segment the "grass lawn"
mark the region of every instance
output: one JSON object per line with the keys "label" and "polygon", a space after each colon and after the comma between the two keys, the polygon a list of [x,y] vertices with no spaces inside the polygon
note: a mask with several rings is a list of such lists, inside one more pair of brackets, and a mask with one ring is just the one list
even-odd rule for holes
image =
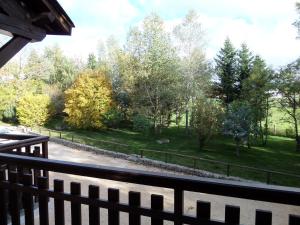
{"label": "grass lawn", "polygon": [[[162,151],[173,152],[189,156],[194,156],[208,159],[217,160],[232,164],[236,164],[269,170],[285,172],[300,175],[300,153],[295,152],[295,141],[289,138],[275,136],[271,136],[267,146],[254,146],[250,149],[242,147],[240,157],[235,156],[235,144],[231,138],[222,136],[214,137],[206,147],[201,152],[198,148],[197,138],[194,136],[187,136],[184,131],[184,128],[170,127],[172,128],[165,129],[159,137],[144,134],[124,129],[118,129],[103,131],[93,131],[79,130],[61,133],[63,138],[71,139],[72,135],[74,136],[74,141],[96,146],[106,149],[131,154],[139,154],[141,149],[157,150]],[[250,179],[266,182],[266,173],[242,169],[234,166],[230,168],[230,175]],[[271,183],[276,184],[290,186],[296,186],[300,187],[300,179],[286,176],[273,174],[271,178]],[[226,174],[226,165],[200,161],[197,161],[196,165],[198,169],[203,169],[208,171]],[[174,156],[168,156],[167,161],[173,163],[193,167],[194,161],[189,158]],[[165,161],[165,154],[149,152],[143,152],[146,157]],[[166,138],[170,140],[170,143],[164,144],[158,144],[155,140]],[[52,132],[51,136],[59,136],[59,132]],[[118,145],[110,142],[122,143],[129,146]],[[49,135],[49,132],[43,133]]]}

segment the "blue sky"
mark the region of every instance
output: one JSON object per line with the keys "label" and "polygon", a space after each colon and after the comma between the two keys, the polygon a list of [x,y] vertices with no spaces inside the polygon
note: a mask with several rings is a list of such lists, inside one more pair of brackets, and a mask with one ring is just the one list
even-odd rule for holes
{"label": "blue sky", "polygon": [[294,0],[184,0],[84,0],[58,0],[73,20],[76,26],[71,37],[47,37],[43,43],[31,45],[37,49],[41,49],[46,45],[57,43],[63,48],[67,55],[85,59],[90,52],[97,52],[97,45],[100,40],[104,41],[111,35],[115,36],[122,43],[124,43],[129,28],[138,24],[147,15],[152,12],[156,12],[166,21],[165,25],[167,30],[171,31],[175,25],[179,23],[190,9],[197,11],[200,16],[199,20],[202,24],[206,37],[206,53],[208,58],[212,59],[223,44],[225,38],[228,36],[237,47],[243,42],[247,43],[251,50],[265,58],[269,64],[275,67],[286,64],[300,56],[300,40],[296,40],[297,32],[292,23],[297,17]]}

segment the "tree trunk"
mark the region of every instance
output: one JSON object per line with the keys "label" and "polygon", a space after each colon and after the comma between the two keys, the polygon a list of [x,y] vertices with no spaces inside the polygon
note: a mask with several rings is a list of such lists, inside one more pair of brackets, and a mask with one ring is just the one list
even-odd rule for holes
{"label": "tree trunk", "polygon": [[239,158],[240,152],[240,142],[238,139],[236,142],[236,154]]}
{"label": "tree trunk", "polygon": [[299,134],[298,121],[296,117],[294,118],[295,128],[295,132],[296,146],[296,151],[300,152],[300,138]]}
{"label": "tree trunk", "polygon": [[186,113],[185,130],[187,135],[188,133],[189,135],[189,111],[187,107],[185,114]]}

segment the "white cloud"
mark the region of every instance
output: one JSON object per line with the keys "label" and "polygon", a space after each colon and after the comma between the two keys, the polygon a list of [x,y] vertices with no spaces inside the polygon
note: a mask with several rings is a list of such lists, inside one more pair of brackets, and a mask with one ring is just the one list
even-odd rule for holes
{"label": "white cloud", "polygon": [[34,45],[38,48],[57,42],[65,51],[70,56],[74,55],[78,57],[86,58],[88,53],[97,51],[97,44],[100,39],[104,40],[111,35],[117,37],[121,42],[125,40],[129,27],[140,23],[144,16],[154,11],[160,14],[166,21],[165,27],[169,32],[179,22],[190,9],[194,9],[200,14],[200,18],[206,35],[207,49],[206,47],[208,57],[213,59],[218,50],[222,47],[224,41],[227,36],[229,36],[237,48],[243,42],[248,44],[249,48],[266,59],[268,63],[276,66],[283,65],[297,58],[300,54],[300,41],[296,40],[297,33],[296,29],[292,25],[293,21],[297,18],[295,7],[295,0],[203,0],[155,0],[151,1],[139,0],[101,0],[58,0],[73,20],[76,26],[71,37],[48,36],[43,43]]}

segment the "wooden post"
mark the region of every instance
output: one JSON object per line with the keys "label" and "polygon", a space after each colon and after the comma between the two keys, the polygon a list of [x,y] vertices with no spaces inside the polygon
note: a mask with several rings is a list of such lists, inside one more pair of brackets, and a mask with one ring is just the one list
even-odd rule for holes
{"label": "wooden post", "polygon": [[[65,223],[65,216],[64,205],[64,201],[60,199],[55,199],[54,202],[54,207],[55,225],[64,225]],[[60,180],[54,180],[54,192],[57,193],[64,193],[64,181]]]}
{"label": "wooden post", "polygon": [[[25,218],[25,225],[33,225],[34,223],[34,212],[33,195],[29,193],[24,194],[23,192],[23,203]],[[25,187],[32,187],[32,174],[24,174],[23,177],[23,183]]]}
{"label": "wooden post", "polygon": [[[71,224],[74,225],[81,225],[82,223],[81,206],[81,204],[76,203],[72,202],[71,205]],[[71,182],[71,195],[76,196],[80,196],[81,194],[81,187],[80,183]]]}
{"label": "wooden post", "polygon": [[[39,208],[40,225],[49,225],[49,210],[48,201],[48,197],[40,195],[38,200]],[[39,177],[38,180],[38,189],[41,190],[48,190],[48,178],[46,177]]]}
{"label": "wooden post", "polygon": [[[7,190],[3,188],[0,188],[0,200],[1,198],[0,205],[0,225],[6,225],[8,224],[7,213],[8,213],[7,208],[8,204],[7,199]],[[6,181],[6,173],[4,169],[2,170],[1,168],[0,173],[0,182],[2,181]]]}
{"label": "wooden post", "polygon": [[[89,225],[100,225],[100,209],[98,207],[94,206],[89,206]],[[90,185],[89,188],[89,199],[96,200],[100,199],[99,198],[100,193],[99,188],[98,186]]]}
{"label": "wooden post", "polygon": [[240,223],[240,208],[235,206],[226,205],[225,208],[225,223],[228,224],[234,224],[239,225]]}
{"label": "wooden post", "polygon": [[[119,215],[120,216],[118,209],[117,211],[114,205],[108,211],[108,224],[111,225],[119,225],[120,221]],[[109,188],[108,191],[108,201],[111,203],[115,204],[119,203],[119,190],[117,189]]]}
{"label": "wooden post", "polygon": [[[163,200],[164,200],[163,196],[159,195],[152,194],[151,197],[151,209],[154,211],[160,212],[163,211]],[[164,222],[163,219],[159,218],[156,217],[158,216],[152,216],[151,219],[151,225],[163,225]]]}
{"label": "wooden post", "polygon": [[139,214],[135,213],[135,209],[141,206],[141,196],[139,192],[135,192],[131,191],[129,193],[129,205],[132,209],[132,210],[129,214],[129,224],[132,225],[141,225],[141,216]]}

